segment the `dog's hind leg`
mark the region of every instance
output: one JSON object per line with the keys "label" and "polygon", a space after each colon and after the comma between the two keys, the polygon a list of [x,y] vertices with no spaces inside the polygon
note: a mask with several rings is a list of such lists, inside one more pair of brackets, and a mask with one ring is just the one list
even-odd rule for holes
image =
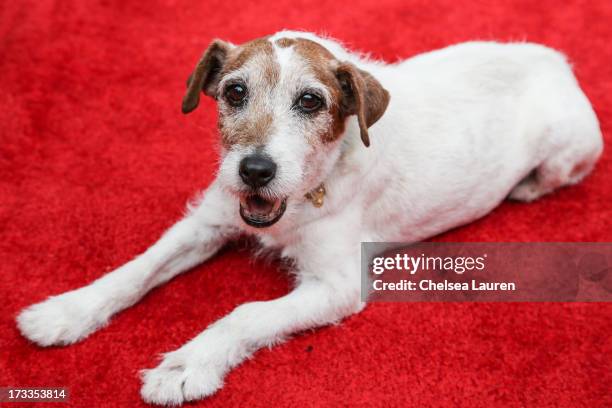
{"label": "dog's hind leg", "polygon": [[60,345],[73,343],[82,339],[107,323],[114,314],[134,304],[151,289],[169,280],[178,274],[195,266],[213,255],[226,241],[233,231],[231,227],[222,225],[219,220],[227,219],[225,195],[213,185],[205,194],[201,205],[167,231],[160,240],[141,255],[110,273],[84,287],[53,297],[24,309],[17,317],[18,328],[24,336],[41,346]]}
{"label": "dog's hind leg", "polygon": [[[538,97],[528,96],[525,106],[526,127],[527,137],[537,142],[531,147],[543,154],[540,164],[510,192],[509,198],[522,201],[532,201],[561,187],[578,183],[592,170],[603,149],[603,143],[598,121],[589,102],[574,80],[552,78],[549,83],[543,78],[531,92]],[[542,100],[542,95],[551,95],[543,100]]]}
{"label": "dog's hind leg", "polygon": [[517,185],[510,193],[509,198],[515,200],[528,202],[536,200],[542,196],[550,193],[556,189],[563,186],[575,184],[582,180],[593,168],[600,153],[596,151],[588,154],[577,154],[573,152],[558,155],[546,160]]}

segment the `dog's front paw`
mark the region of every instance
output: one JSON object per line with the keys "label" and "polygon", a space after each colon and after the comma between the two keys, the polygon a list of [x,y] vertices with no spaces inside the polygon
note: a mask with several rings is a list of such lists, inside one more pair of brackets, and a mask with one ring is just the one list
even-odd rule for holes
{"label": "dog's front paw", "polygon": [[17,326],[24,337],[41,346],[65,345],[77,342],[104,324],[107,321],[96,316],[94,299],[77,291],[73,291],[58,296],[52,297],[43,302],[31,306],[23,310],[17,317]]}
{"label": "dog's front paw", "polygon": [[166,354],[159,366],[153,369],[142,371],[143,385],[141,389],[141,396],[148,403],[164,405],[177,405],[185,402],[204,398],[213,394],[222,387],[226,370],[223,362],[215,362],[209,359],[205,359],[190,352],[188,346]]}

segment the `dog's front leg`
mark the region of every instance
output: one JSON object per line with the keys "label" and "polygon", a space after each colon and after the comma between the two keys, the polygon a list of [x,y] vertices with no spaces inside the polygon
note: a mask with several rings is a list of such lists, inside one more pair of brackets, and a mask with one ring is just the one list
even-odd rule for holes
{"label": "dog's front leg", "polygon": [[271,346],[283,340],[286,336],[303,330],[337,322],[346,316],[361,310],[363,304],[360,299],[359,258],[358,246],[351,251],[350,255],[337,252],[338,246],[333,246],[334,253],[326,257],[320,253],[324,245],[315,245],[314,252],[308,255],[308,250],[301,251],[307,260],[298,272],[298,285],[293,291],[283,297],[269,301],[247,303],[238,307],[231,313],[208,327],[205,331],[177,350],[166,354],[158,367],[143,371],[143,384],[141,395],[145,401],[158,404],[176,404],[209,396],[220,388],[228,371],[242,362],[258,349]]}
{"label": "dog's front leg", "polygon": [[112,315],[135,303],[151,289],[169,280],[178,274],[202,262],[214,254],[224,243],[234,230],[223,222],[229,218],[226,212],[231,210],[224,193],[213,184],[204,195],[200,205],[187,216],[168,230],[159,241],[138,257],[99,279],[87,286],[56,296],[51,297],[45,301],[31,306],[22,311],[17,318],[18,327],[23,335],[32,341],[42,346],[70,344],[82,339],[108,322]]}

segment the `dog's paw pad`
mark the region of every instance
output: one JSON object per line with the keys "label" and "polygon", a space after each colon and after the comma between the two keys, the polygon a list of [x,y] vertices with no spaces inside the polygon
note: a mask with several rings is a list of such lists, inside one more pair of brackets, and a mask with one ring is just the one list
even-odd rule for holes
{"label": "dog's paw pad", "polygon": [[73,343],[83,338],[102,324],[93,321],[79,302],[75,301],[65,294],[47,300],[24,309],[16,318],[18,328],[24,337],[41,346],[64,345]]}

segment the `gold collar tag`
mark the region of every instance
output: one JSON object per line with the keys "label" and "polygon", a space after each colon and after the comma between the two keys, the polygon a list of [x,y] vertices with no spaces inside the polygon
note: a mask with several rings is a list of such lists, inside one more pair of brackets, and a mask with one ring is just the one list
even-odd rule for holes
{"label": "gold collar tag", "polygon": [[306,198],[311,201],[314,207],[318,208],[322,206],[324,201],[324,197],[326,193],[325,188],[323,184],[320,184],[317,188],[306,194],[305,197]]}

